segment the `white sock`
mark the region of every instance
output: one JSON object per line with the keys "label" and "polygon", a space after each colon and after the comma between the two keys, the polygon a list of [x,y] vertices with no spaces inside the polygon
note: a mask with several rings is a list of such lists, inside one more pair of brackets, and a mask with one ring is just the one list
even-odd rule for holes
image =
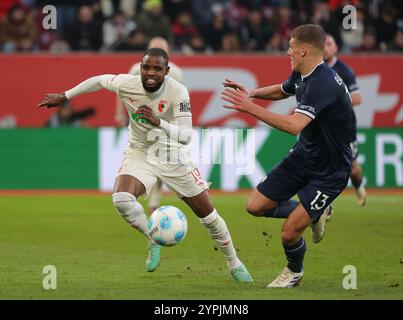
{"label": "white sock", "polygon": [[229,231],[225,222],[215,209],[206,217],[199,219],[202,224],[207,228],[211,238],[215,240],[217,246],[223,254],[226,260],[229,269],[233,269],[241,265],[243,263],[238,259]]}
{"label": "white sock", "polygon": [[139,231],[149,239],[148,229],[147,224],[148,220],[143,207],[140,203],[136,201],[136,197],[130,193],[124,192],[119,192],[112,195],[114,205],[122,217],[133,227]]}

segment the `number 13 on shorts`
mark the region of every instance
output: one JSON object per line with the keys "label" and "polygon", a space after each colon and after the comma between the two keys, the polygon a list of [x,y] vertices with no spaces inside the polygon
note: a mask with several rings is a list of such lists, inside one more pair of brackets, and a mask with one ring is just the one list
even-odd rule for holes
{"label": "number 13 on shorts", "polygon": [[327,205],[326,202],[328,200],[329,196],[325,194],[318,190],[316,191],[317,195],[316,196],[310,204],[311,206],[311,210],[318,210],[318,211],[322,209]]}

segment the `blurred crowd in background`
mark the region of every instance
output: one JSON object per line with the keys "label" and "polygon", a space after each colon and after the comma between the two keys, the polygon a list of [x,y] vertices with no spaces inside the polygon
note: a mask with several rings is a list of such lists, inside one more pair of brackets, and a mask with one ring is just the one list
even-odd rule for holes
{"label": "blurred crowd in background", "polygon": [[[168,40],[174,52],[183,54],[229,52],[256,52],[279,53],[286,51],[291,31],[294,27],[304,23],[318,23],[333,36],[343,53],[368,52],[403,52],[403,0],[255,0],[70,0],[0,0],[0,52],[26,52],[49,51],[55,53],[63,53],[71,51],[94,51],[105,52],[128,51],[142,51],[146,49],[149,38],[160,36]],[[343,30],[342,22],[345,15],[342,11],[343,6],[353,4],[357,9],[357,29]],[[54,5],[57,10],[57,30],[44,30],[42,23],[45,14],[41,10],[47,5]]]}

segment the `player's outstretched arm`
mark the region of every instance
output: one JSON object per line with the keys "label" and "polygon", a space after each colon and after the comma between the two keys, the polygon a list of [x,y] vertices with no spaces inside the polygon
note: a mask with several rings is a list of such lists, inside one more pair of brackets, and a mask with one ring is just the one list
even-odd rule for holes
{"label": "player's outstretched arm", "polygon": [[45,99],[36,106],[39,107],[53,107],[57,106],[61,104],[67,100],[72,98],[81,94],[90,92],[97,91],[103,88],[112,91],[116,92],[118,88],[116,88],[111,85],[109,85],[111,80],[114,79],[115,75],[105,74],[107,75],[102,75],[93,77],[86,80],[82,82],[73,88],[63,93],[57,94],[49,94],[45,95]]}
{"label": "player's outstretched arm", "polygon": [[255,98],[267,100],[279,100],[284,99],[290,97],[281,90],[281,86],[280,84],[259,88],[255,90],[249,90],[242,85],[234,81],[229,79],[225,79],[223,83],[224,87],[235,89],[237,89],[246,94],[250,98]]}
{"label": "player's outstretched arm", "polygon": [[101,75],[90,78],[82,82],[73,88],[64,92],[68,100],[76,96],[86,93],[97,91],[101,89],[107,89],[111,91],[116,92],[116,88],[109,85],[110,83],[116,76],[111,74],[104,74],[106,75]]}
{"label": "player's outstretched arm", "polygon": [[36,106],[40,108],[43,107],[49,108],[58,106],[64,103],[67,99],[64,93],[61,93],[57,94],[46,94],[44,100]]}
{"label": "player's outstretched arm", "polygon": [[226,88],[222,93],[221,99],[230,103],[230,105],[224,105],[225,108],[232,109],[247,113],[273,127],[293,135],[299,134],[303,129],[307,125],[313,120],[304,114],[296,113],[292,115],[281,115],[268,111],[252,102],[243,91]]}
{"label": "player's outstretched arm", "polygon": [[253,98],[257,98],[267,100],[280,100],[288,98],[290,96],[283,92],[281,88],[281,84],[277,84],[275,85],[268,86],[260,88],[259,88],[251,92],[250,97]]}

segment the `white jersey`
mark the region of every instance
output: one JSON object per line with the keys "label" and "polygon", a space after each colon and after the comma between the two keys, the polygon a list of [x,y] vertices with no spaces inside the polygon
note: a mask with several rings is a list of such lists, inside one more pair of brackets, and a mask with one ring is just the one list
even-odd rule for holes
{"label": "white jersey", "polygon": [[169,139],[163,129],[149,124],[147,120],[143,119],[139,119],[139,115],[134,112],[141,106],[146,105],[152,109],[158,118],[164,120],[169,123],[174,123],[178,118],[185,117],[191,117],[189,93],[186,87],[177,81],[166,75],[162,86],[155,92],[147,92],[142,85],[141,76],[136,76],[125,74],[120,74],[110,79],[107,83],[107,88],[117,94],[124,104],[127,110],[130,119],[129,123],[128,132],[129,148],[138,149],[147,153],[152,145],[155,152],[158,148],[159,156],[166,156],[169,152],[180,156],[185,156],[188,152],[184,145],[178,142],[173,139]]}
{"label": "white jersey", "polygon": [[[183,73],[179,66],[172,62],[169,62],[169,65],[170,69],[168,75],[177,81],[181,83],[183,83],[183,79],[184,79]],[[132,75],[140,75],[140,63],[135,63],[130,69],[128,73]]]}

